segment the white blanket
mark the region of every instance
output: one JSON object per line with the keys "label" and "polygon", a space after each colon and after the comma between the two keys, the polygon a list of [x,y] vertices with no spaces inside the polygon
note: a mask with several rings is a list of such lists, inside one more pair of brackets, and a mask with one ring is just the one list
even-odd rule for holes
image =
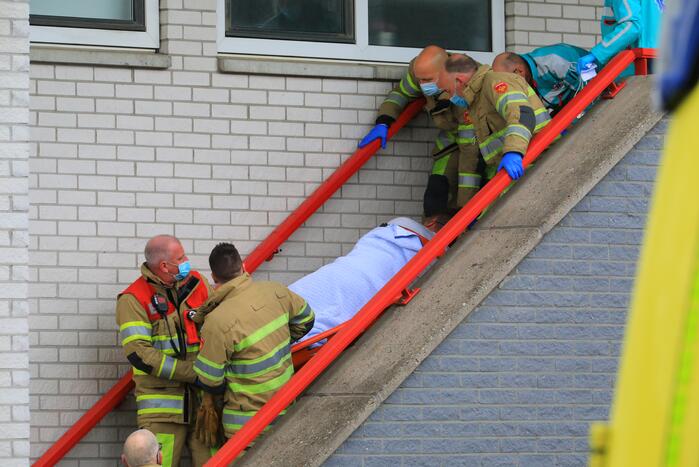
{"label": "white blanket", "polygon": [[392,219],[386,227],[377,227],[360,238],[353,249],[346,255],[339,258],[291,284],[290,289],[305,298],[315,313],[315,323],[313,328],[302,340],[315,336],[352,318],[422,247],[420,239],[416,234],[399,226],[403,225],[429,239],[434,235],[415,221],[405,218]]}

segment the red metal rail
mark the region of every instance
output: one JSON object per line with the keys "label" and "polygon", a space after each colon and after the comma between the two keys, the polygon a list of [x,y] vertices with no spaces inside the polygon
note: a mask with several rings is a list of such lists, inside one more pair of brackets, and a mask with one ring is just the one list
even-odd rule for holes
{"label": "red metal rail", "polygon": [[657,57],[657,53],[656,49],[646,48],[639,49],[635,49],[634,52],[636,53],[635,68],[635,75],[645,75],[649,74],[648,60],[653,59]]}
{"label": "red metal rail", "polygon": [[[279,246],[353,175],[381,148],[378,140],[361,149],[359,149],[349,158],[325,181],[281,224],[260,244],[256,247],[244,261],[246,271],[252,273],[266,260],[270,260],[278,250]],[[125,375],[91,408],[48,449],[33,465],[33,467],[51,467],[59,461],[98,423],[112,410],[122,402],[134,385],[131,372]],[[424,104],[424,99],[418,99],[409,104],[389,130],[388,137],[390,138],[418,114]],[[308,345],[335,333],[335,331],[323,333],[321,338],[295,345],[294,352],[298,354],[296,360],[298,364],[303,364],[316,352],[307,350]]]}
{"label": "red metal rail", "polygon": [[107,414],[119,405],[133,387],[133,382],[131,372],[126,374],[103,396],[57,441],[33,464],[34,466],[49,467],[53,466],[95,426]]}
{"label": "red metal rail", "polygon": [[[276,228],[245,260],[246,269],[250,271],[254,270],[263,262],[270,259],[278,251],[278,247],[300,226],[355,173],[363,166],[380,147],[380,140],[375,141],[361,149],[359,149],[346,161],[307,199]],[[389,127],[388,137],[390,138],[414,117],[421,110],[425,100],[421,98],[409,104],[394,124]]]}
{"label": "red metal rail", "polygon": [[[230,439],[206,465],[206,467],[225,467],[231,462],[295,399],[361,334],[374,322],[385,309],[395,302],[395,297],[408,287],[423,270],[436,258],[440,256],[451,242],[458,237],[477,216],[503,192],[512,181],[505,171],[501,171],[470,200],[396,275],[330,340],[271,398],[269,402]],[[620,53],[567,105],[557,115],[531,142],[523,161],[525,166],[529,166],[581,112],[597,98],[614,80],[629,65],[637,58],[643,58],[643,52],[627,50]]]}

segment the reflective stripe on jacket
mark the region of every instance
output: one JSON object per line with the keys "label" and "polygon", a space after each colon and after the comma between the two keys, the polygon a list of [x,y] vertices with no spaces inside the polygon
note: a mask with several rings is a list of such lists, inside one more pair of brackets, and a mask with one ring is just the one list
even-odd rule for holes
{"label": "reflective stripe on jacket", "polygon": [[[116,320],[119,327],[119,338],[125,354],[133,369],[138,417],[139,421],[188,423],[190,408],[186,384],[195,380],[193,364],[200,346],[197,342],[188,342],[183,324],[183,313],[189,309],[194,309],[203,304],[208,297],[210,286],[204,277],[194,270],[185,280],[177,282],[172,288],[166,287],[144,264],[141,268],[142,275],[120,294],[117,301]],[[152,304],[151,299],[156,293],[167,299],[168,311],[162,316]],[[177,309],[173,301],[179,301]]]}
{"label": "reflective stripe on jacket", "polygon": [[207,315],[201,330],[202,347],[193,369],[203,384],[214,387],[226,383],[225,408],[223,418],[224,427],[227,437],[239,430],[240,425],[264,405],[274,393],[293,376],[290,349],[291,342],[299,339],[313,327],[314,313],[304,299],[280,284],[273,282],[255,282],[245,273],[218,287],[205,306]]}
{"label": "reflective stripe on jacket", "polygon": [[470,113],[475,129],[477,142],[482,156],[487,166],[498,166],[503,154],[507,152],[515,152],[525,155],[531,138],[550,122],[549,113],[532,88],[518,75],[511,73],[493,72],[488,65],[481,65],[467,83],[463,90],[463,94],[470,106]]}
{"label": "reflective stripe on jacket", "polygon": [[449,101],[450,96],[447,91],[435,96],[427,96],[423,94],[418,80],[414,73],[414,59],[413,59],[399,82],[389,93],[378,109],[379,121],[383,115],[393,120],[397,119],[407,105],[416,99],[424,97],[426,101],[425,108],[436,128],[449,131],[457,130],[460,113],[467,109],[455,105]]}

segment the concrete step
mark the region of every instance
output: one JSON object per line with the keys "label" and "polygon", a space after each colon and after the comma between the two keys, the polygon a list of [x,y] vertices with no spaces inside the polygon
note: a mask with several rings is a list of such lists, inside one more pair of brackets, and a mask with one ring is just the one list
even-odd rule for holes
{"label": "concrete step", "polygon": [[239,464],[246,466],[313,466],[322,464],[342,443],[488,295],[568,212],[587,194],[660,119],[662,114],[653,110],[651,103],[651,78],[637,77],[629,80],[627,87],[613,100],[600,102],[560,141],[543,154],[536,166],[501,199],[477,225],[476,229],[462,236],[449,251],[420,281],[421,292],[407,305],[388,309],[372,328],[338,359],[312,386],[264,438],[259,440]]}

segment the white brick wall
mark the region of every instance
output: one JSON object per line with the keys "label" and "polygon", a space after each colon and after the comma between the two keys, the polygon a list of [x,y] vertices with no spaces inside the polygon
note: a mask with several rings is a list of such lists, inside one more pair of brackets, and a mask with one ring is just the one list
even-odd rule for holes
{"label": "white brick wall", "polygon": [[601,17],[603,1],[597,0],[506,0],[505,8],[506,14],[506,39],[507,49],[519,52],[526,52],[537,47],[563,42],[589,49],[600,40],[600,26],[598,21]]}
{"label": "white brick wall", "polygon": [[0,387],[0,465],[29,465],[29,394],[28,321],[27,282],[30,278],[28,267],[29,238],[28,229],[28,159],[29,155],[28,132],[29,71],[28,4],[25,0],[13,1],[0,1],[0,107]]}
{"label": "white brick wall", "polygon": [[[26,147],[3,144],[0,149],[16,160],[0,166],[0,177],[13,177],[13,193],[0,194],[0,258],[6,263],[11,256],[21,263],[0,266],[0,279],[16,297],[0,298],[0,320],[14,332],[0,331],[0,352],[8,352],[14,365],[26,358],[27,343],[22,341],[27,218],[24,185],[15,182],[30,173],[30,231],[29,305],[32,430],[31,456],[38,457],[128,369],[117,343],[114,309],[115,295],[136,277],[146,239],[159,232],[180,236],[195,266],[207,273],[207,253],[219,241],[233,241],[246,255],[354,150],[357,140],[371,127],[376,108],[390,88],[390,82],[229,74],[217,72],[214,0],[162,0],[161,5],[161,52],[171,55],[172,67],[160,70],[32,63],[30,90],[31,155],[28,169],[22,163]],[[274,261],[264,264],[257,276],[289,282],[348,251],[361,233],[396,215],[418,215],[431,160],[428,156],[434,134],[423,116],[404,130],[283,246],[283,251]],[[519,49],[564,40],[576,43],[593,40],[595,8],[583,0],[507,3],[507,44]],[[65,465],[114,465],[124,438],[135,426],[132,399],[111,415],[68,456]],[[0,371],[0,382],[12,379],[13,392],[0,391],[0,424],[6,399],[17,411],[5,417],[19,435],[26,432],[26,390],[18,387],[26,368]],[[20,109],[9,123],[0,122],[0,141],[23,135],[20,124],[27,114]],[[0,455],[26,456],[26,440],[17,437],[4,450],[0,439]],[[26,62],[26,50],[11,61],[19,81]],[[19,50],[17,44],[4,43],[0,36],[0,56]],[[12,94],[20,107],[25,100],[20,89]],[[22,4],[26,22],[26,4],[0,0],[0,6]]]}

